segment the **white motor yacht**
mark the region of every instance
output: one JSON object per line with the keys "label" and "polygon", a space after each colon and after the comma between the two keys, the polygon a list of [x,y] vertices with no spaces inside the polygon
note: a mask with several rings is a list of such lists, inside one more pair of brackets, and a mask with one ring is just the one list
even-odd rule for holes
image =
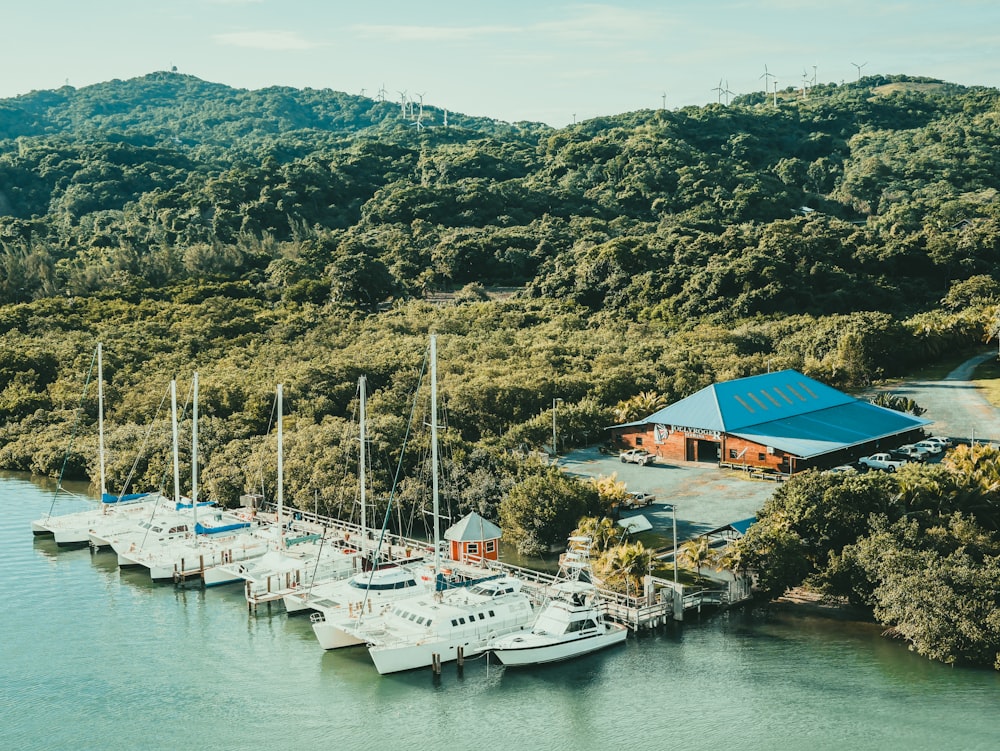
{"label": "white motor yacht", "polygon": [[540,611],[530,631],[496,638],[490,645],[490,650],[506,665],[533,665],[564,660],[590,653],[625,641],[628,629],[620,624],[605,620],[594,584],[578,581],[567,581],[553,585],[553,597]]}
{"label": "white motor yacht", "polygon": [[384,674],[424,667],[457,659],[460,651],[467,658],[481,653],[499,636],[529,629],[536,617],[532,600],[522,589],[520,580],[509,576],[500,577],[480,582],[465,589],[428,593],[400,601],[384,614],[369,618],[365,615],[349,632],[369,645],[369,652],[379,673]]}
{"label": "white motor yacht", "polygon": [[604,607],[597,588],[593,581],[590,559],[591,537],[584,535],[570,537],[567,552],[563,555],[559,578],[549,591],[549,599],[540,610],[530,631],[494,638],[489,649],[506,665],[534,665],[564,660],[590,653],[623,642],[627,636],[627,627],[604,619]]}

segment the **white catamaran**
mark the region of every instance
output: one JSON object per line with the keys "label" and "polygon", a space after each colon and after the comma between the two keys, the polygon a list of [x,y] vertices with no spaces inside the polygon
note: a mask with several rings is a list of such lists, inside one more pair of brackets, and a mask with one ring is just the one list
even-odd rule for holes
{"label": "white catamaran", "polygon": [[34,535],[52,535],[59,546],[85,545],[89,543],[91,526],[114,519],[145,519],[163,498],[159,493],[146,493],[116,496],[107,492],[104,432],[104,389],[102,344],[98,343],[96,351],[98,394],[98,442],[100,501],[99,506],[70,514],[54,515],[50,512],[31,523]]}
{"label": "white catamaran", "polygon": [[[378,672],[383,674],[424,667],[457,659],[459,655],[472,656],[485,651],[489,643],[498,636],[529,628],[534,619],[533,601],[522,589],[519,579],[508,576],[498,576],[472,585],[467,588],[442,592],[436,590],[398,601],[388,611],[371,616],[363,612],[353,625],[343,627],[348,635],[366,644]],[[431,336],[430,347],[431,433],[434,536],[434,576],[440,567],[440,550],[438,472],[436,336]]]}

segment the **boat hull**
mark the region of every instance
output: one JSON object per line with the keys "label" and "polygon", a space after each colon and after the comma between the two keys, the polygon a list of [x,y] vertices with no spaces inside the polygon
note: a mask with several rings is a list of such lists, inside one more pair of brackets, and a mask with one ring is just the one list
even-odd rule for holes
{"label": "boat hull", "polygon": [[441,663],[455,661],[458,656],[458,648],[461,647],[464,658],[477,656],[487,649],[488,642],[485,638],[458,643],[441,641],[386,648],[373,646],[368,648],[373,662],[379,674],[388,674],[433,666],[437,654]]}
{"label": "boat hull", "polygon": [[345,631],[329,621],[322,620],[312,622],[312,628],[321,647],[325,650],[330,650],[361,645],[365,643],[363,640]]}
{"label": "boat hull", "polygon": [[627,636],[627,628],[618,624],[608,624],[605,632],[563,641],[549,639],[533,634],[504,639],[499,641],[500,646],[494,645],[491,650],[505,666],[523,666],[543,664],[562,661],[582,656],[624,642]]}

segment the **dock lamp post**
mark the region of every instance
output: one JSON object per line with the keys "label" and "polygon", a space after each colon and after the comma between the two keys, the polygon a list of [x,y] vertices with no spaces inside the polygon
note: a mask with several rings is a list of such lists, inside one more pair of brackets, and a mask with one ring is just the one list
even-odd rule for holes
{"label": "dock lamp post", "polygon": [[678,582],[678,563],[677,558],[678,554],[677,533],[676,510],[676,504],[671,504],[673,545],[673,581],[676,586]]}
{"label": "dock lamp post", "polygon": [[553,460],[557,457],[558,452],[557,447],[556,409],[558,403],[563,403],[563,398],[553,398],[552,409],[552,438]]}

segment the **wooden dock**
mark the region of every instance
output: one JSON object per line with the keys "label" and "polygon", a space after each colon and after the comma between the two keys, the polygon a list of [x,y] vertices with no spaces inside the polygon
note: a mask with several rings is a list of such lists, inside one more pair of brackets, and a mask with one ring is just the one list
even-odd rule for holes
{"label": "wooden dock", "polygon": [[[645,576],[641,593],[624,594],[608,590],[599,590],[606,607],[606,616],[636,631],[654,628],[670,621],[683,621],[686,612],[700,612],[705,607],[729,607],[747,601],[752,597],[748,580],[718,580],[718,588],[690,587],[657,577]],[[455,561],[448,559],[447,565],[456,577],[470,579],[492,574],[510,574],[521,580],[526,590],[540,601],[546,597],[546,591],[557,579],[555,574],[517,566],[499,561]],[[368,543],[377,542],[378,532],[363,529],[358,525],[306,511],[291,510],[289,514],[291,526],[300,534],[318,534],[327,536],[334,545],[365,538]],[[387,545],[392,559],[400,562],[433,557],[433,545],[427,541],[395,535],[386,535],[382,545]],[[289,594],[309,589],[298,581],[265,586],[262,591],[247,591],[248,606],[252,612],[258,607],[278,600]],[[196,565],[189,570],[177,570],[174,579],[177,586],[203,585],[203,566]]]}

